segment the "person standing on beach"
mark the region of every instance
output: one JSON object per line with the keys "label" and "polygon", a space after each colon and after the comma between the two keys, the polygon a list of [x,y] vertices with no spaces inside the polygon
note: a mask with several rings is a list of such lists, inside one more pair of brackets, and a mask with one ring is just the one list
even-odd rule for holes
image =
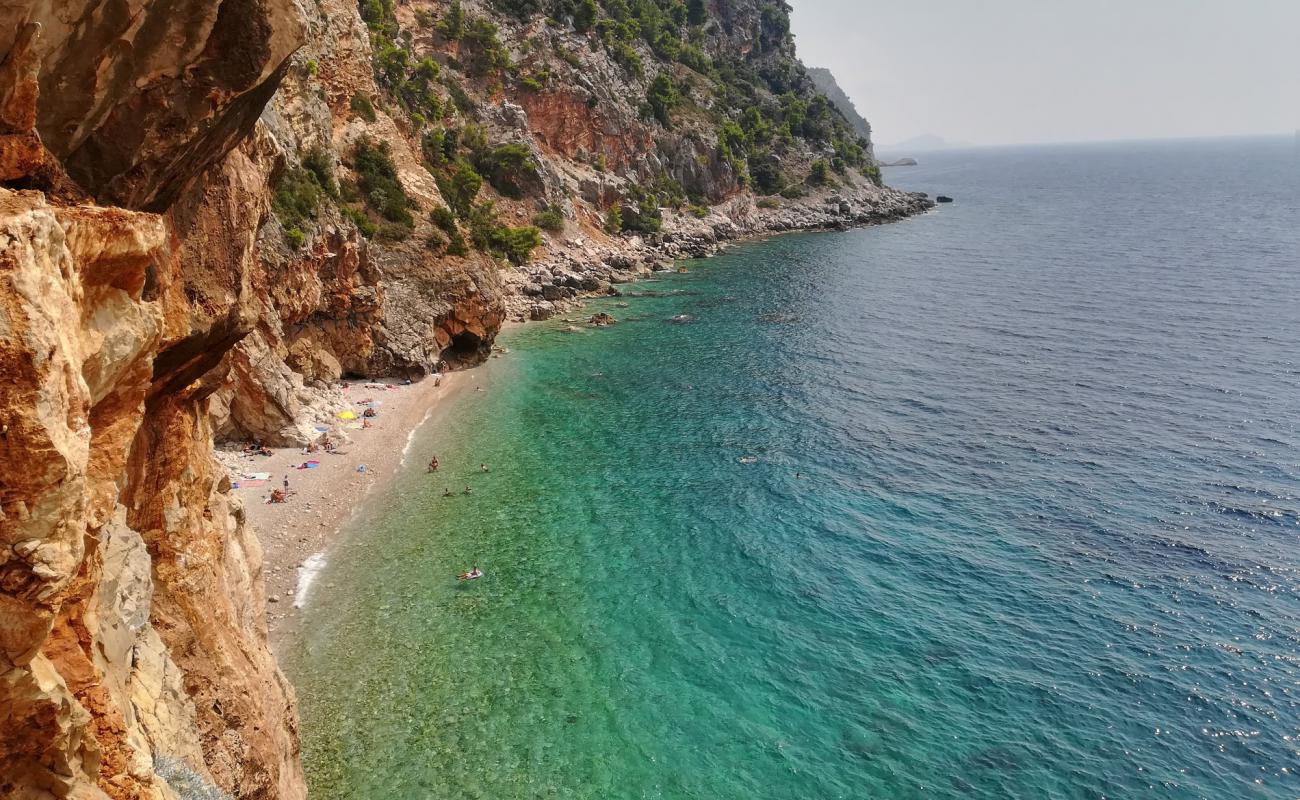
{"label": "person standing on beach", "polygon": [[286,473],[283,477],[283,487],[286,494],[288,493],[289,489],[289,479]]}

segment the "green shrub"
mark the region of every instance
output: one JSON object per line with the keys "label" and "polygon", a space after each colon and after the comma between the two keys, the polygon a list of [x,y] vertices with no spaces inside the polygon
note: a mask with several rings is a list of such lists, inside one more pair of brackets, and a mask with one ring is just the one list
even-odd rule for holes
{"label": "green shrub", "polygon": [[457,229],[455,218],[450,209],[444,206],[439,206],[430,211],[430,220],[436,227],[449,234],[455,232]]}
{"label": "green shrub", "polygon": [[479,75],[487,75],[510,67],[509,55],[499,38],[496,24],[485,18],[475,18],[468,25],[463,37],[464,43],[470,47],[472,54],[470,65],[472,73]]}
{"label": "green shrub", "polygon": [[709,210],[706,206],[694,204],[688,208],[688,212],[694,217],[698,219],[702,219],[708,216]]}
{"label": "green shrub", "polygon": [[748,159],[748,171],[755,190],[761,194],[775,194],[784,186],[784,179],[779,166],[779,161],[770,152],[760,151],[750,155]]}
{"label": "green shrub", "polygon": [[640,198],[635,204],[622,206],[622,230],[627,232],[648,233],[658,232],[662,227],[662,215],[655,196],[647,195]]}
{"label": "green shrub", "polygon": [[470,145],[476,151],[475,166],[494,188],[503,195],[517,199],[525,194],[522,183],[535,181],[538,176],[537,169],[528,146],[521,143],[508,143],[488,150],[486,145]]}
{"label": "green shrub", "polygon": [[708,19],[708,13],[705,0],[687,0],[688,23],[693,26],[704,24]]}
{"label": "green shrub", "polygon": [[453,0],[447,13],[438,29],[443,37],[451,41],[459,40],[465,32],[465,17],[460,0]]}
{"label": "green shrub", "polygon": [[290,228],[285,231],[285,239],[292,249],[297,250],[301,248],[306,239],[306,235],[302,230],[296,228]]}
{"label": "green shrub", "polygon": [[312,175],[320,187],[331,197],[337,198],[339,189],[334,174],[332,156],[323,148],[318,146],[308,150],[302,159],[302,164]]}
{"label": "green shrub", "polygon": [[779,193],[781,197],[788,199],[796,199],[804,197],[806,193],[802,188],[796,184],[793,184],[782,189]]}
{"label": "green shrub", "polygon": [[565,219],[559,208],[552,206],[547,206],[534,217],[533,223],[538,227],[549,232],[556,233],[563,232],[565,225]]}
{"label": "green shrub", "polygon": [[472,208],[469,221],[471,238],[477,248],[495,256],[505,258],[517,266],[526,262],[532,250],[542,243],[539,229],[532,226],[510,227],[500,224],[495,215],[495,204],[489,201]]}
{"label": "green shrub", "polygon": [[448,159],[445,149],[445,141],[446,131],[441,128],[433,128],[424,132],[421,138],[421,151],[427,165],[435,169],[442,167]]}
{"label": "green shrub", "polygon": [[666,74],[660,73],[651,81],[647,95],[647,101],[656,119],[662,124],[666,126],[670,124],[670,112],[676,106],[680,99],[676,89],[671,80]]}
{"label": "green shrub", "polygon": [[284,171],[272,197],[272,209],[286,231],[310,226],[311,222],[315,220],[324,191],[311,172],[300,167],[294,167]]}
{"label": "green shrub", "polygon": [[830,182],[830,173],[828,165],[825,160],[819,159],[812,163],[808,179],[808,181],[814,185],[823,186]]}
{"label": "green shrub", "polygon": [[756,204],[759,209],[774,209],[780,207],[780,201],[773,197],[763,197],[758,200]]}
{"label": "green shrub", "polygon": [[319,66],[318,62],[313,59],[309,59],[305,65],[307,72],[310,77],[314,77],[318,74]]}
{"label": "green shrub", "polygon": [[463,114],[469,115],[474,113],[476,109],[476,105],[459,83],[449,78],[443,81],[451,97],[453,105]]}
{"label": "green shrub", "polygon": [[379,224],[375,234],[375,238],[381,241],[392,242],[404,240],[410,236],[411,231],[411,227],[400,223],[384,221]]}
{"label": "green shrub", "polygon": [[351,98],[350,105],[350,109],[352,113],[364,120],[372,123],[376,121],[376,113],[372,102],[365,94],[356,94]]}
{"label": "green shrub", "polygon": [[451,210],[444,206],[440,206],[430,211],[430,222],[445,235],[446,254],[462,256],[467,254],[466,244],[457,226],[455,218]]}
{"label": "green shrub", "polygon": [[343,206],[341,210],[342,215],[353,223],[364,237],[368,239],[373,237],[376,233],[377,227],[374,223],[363,210],[349,206]]}
{"label": "green shrub", "polygon": [[607,233],[616,234],[621,232],[623,228],[622,205],[617,203],[608,209],[605,218],[604,228]]}
{"label": "green shrub", "polygon": [[482,178],[469,164],[461,162],[453,173],[449,177],[438,176],[438,184],[444,198],[460,218],[467,218],[471,210],[472,204],[482,186]]}
{"label": "green shrub", "polygon": [[395,166],[391,158],[389,146],[386,142],[377,144],[366,136],[358,140],[354,154],[354,166],[363,198],[368,206],[387,221],[402,224],[409,228],[414,224],[409,210],[411,203],[398,179]]}

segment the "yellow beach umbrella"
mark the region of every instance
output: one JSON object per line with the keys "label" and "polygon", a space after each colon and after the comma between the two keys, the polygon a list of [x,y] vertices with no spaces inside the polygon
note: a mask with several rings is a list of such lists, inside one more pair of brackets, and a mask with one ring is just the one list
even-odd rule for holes
{"label": "yellow beach umbrella", "polygon": [[339,413],[338,417],[341,419],[348,420],[356,419],[357,417],[355,413],[349,410]]}

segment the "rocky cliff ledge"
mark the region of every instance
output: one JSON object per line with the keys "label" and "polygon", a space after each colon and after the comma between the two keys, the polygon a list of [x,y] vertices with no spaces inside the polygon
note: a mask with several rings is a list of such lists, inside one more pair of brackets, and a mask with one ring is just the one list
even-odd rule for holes
{"label": "rocky cliff ledge", "polygon": [[777,0],[513,0],[450,2],[227,0],[18,2],[0,5],[0,693],[0,796],[18,798],[304,797],[293,696],[267,647],[260,545],[213,454],[214,440],[249,437],[280,444],[307,443],[341,376],[423,375],[440,362],[467,367],[484,357],[505,318],[543,318],[586,293],[604,292],[677,256],[708,254],[725,240],[762,232],[886,221],[922,210],[926,200],[882,186],[866,142],[816,90],[794,55],[786,7]]}

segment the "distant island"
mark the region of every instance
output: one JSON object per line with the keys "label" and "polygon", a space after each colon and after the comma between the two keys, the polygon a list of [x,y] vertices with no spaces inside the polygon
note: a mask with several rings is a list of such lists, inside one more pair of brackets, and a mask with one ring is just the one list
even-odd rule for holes
{"label": "distant island", "polygon": [[915,166],[919,163],[915,158],[908,157],[904,157],[893,160],[881,159],[877,159],[878,166],[885,167],[892,167]]}
{"label": "distant island", "polygon": [[950,141],[933,134],[923,134],[889,145],[880,145],[879,149],[886,152],[895,153],[907,152],[911,153],[927,151],[965,148],[974,146],[969,142]]}

